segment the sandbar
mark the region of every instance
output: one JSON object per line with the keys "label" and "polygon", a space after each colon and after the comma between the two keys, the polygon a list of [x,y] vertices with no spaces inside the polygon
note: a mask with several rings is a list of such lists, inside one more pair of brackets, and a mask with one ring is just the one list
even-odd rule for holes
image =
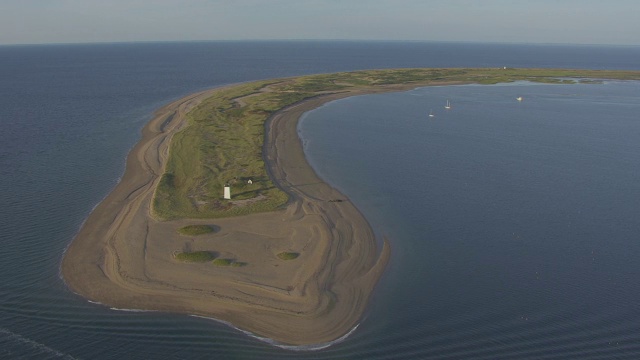
{"label": "sandbar", "polygon": [[[321,95],[278,111],[266,122],[265,161],[274,182],[291,196],[284,210],[232,218],[158,221],[149,215],[150,201],[167,157],[171,136],[184,126],[186,113],[220,88],[189,95],[161,108],[142,130],[142,138],[128,154],[124,176],[114,189],[93,211],[67,249],[61,265],[61,274],[71,290],[87,299],[115,308],[152,310],[212,317],[230,323],[239,328],[284,344],[299,345],[326,343],[342,336],[358,325],[373,289],[389,260],[390,248],[385,240],[381,249],[370,225],[348,198],[320,179],[307,162],[296,129],[298,119],[305,112],[335,99],[370,92],[397,91],[416,85],[374,88]],[[224,267],[176,261],[172,255],[181,250],[195,251],[215,247],[220,257],[236,259],[247,265],[239,267]],[[180,235],[176,229],[189,224],[215,224],[217,231],[211,235],[192,237]],[[301,257],[290,261],[282,261],[275,256],[282,251],[296,251]]]}

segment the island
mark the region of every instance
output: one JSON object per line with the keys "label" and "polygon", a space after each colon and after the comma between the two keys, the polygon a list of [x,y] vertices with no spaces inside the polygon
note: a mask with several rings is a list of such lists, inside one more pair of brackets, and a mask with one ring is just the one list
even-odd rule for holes
{"label": "island", "polygon": [[378,238],[365,218],[349,199],[320,178],[307,162],[297,130],[297,122],[302,114],[332,100],[362,94],[409,90],[417,87],[474,83],[489,84],[522,80],[555,83],[594,82],[593,79],[640,79],[640,72],[548,69],[462,69],[427,69],[372,70],[257,81],[221,87],[190,95],[162,107],[143,129],[141,139],[129,153],[124,174],[115,188],[92,212],[66,250],[61,265],[61,274],[70,290],[91,301],[116,309],[133,309],[179,313],[212,318],[280,344],[295,345],[323,344],[345,336],[359,324],[374,289],[389,260],[391,248],[388,240]]}

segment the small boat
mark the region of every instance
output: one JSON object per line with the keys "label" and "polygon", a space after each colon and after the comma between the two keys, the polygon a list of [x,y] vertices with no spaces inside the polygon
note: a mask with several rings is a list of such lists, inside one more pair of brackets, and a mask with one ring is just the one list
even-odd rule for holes
{"label": "small boat", "polygon": [[521,101],[524,99],[520,96],[516,98],[517,101]]}
{"label": "small boat", "polygon": [[445,107],[445,109],[451,109],[451,105],[449,100],[447,100]]}
{"label": "small boat", "polygon": [[435,116],[432,111],[431,109],[428,116],[432,118],[435,117]]}

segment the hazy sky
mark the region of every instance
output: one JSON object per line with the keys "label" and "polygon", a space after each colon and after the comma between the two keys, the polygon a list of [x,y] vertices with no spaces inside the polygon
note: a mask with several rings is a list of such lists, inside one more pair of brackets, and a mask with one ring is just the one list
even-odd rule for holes
{"label": "hazy sky", "polygon": [[348,39],[381,40],[470,41],[491,42],[610,44],[640,45],[640,0],[368,0],[0,0],[0,44],[102,42],[198,40],[287,39]]}

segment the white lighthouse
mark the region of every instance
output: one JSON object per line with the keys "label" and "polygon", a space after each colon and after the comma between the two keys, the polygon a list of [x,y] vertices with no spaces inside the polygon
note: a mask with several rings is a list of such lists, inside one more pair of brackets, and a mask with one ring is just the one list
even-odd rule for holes
{"label": "white lighthouse", "polygon": [[229,185],[225,185],[224,190],[224,199],[231,199],[231,194],[230,187]]}

